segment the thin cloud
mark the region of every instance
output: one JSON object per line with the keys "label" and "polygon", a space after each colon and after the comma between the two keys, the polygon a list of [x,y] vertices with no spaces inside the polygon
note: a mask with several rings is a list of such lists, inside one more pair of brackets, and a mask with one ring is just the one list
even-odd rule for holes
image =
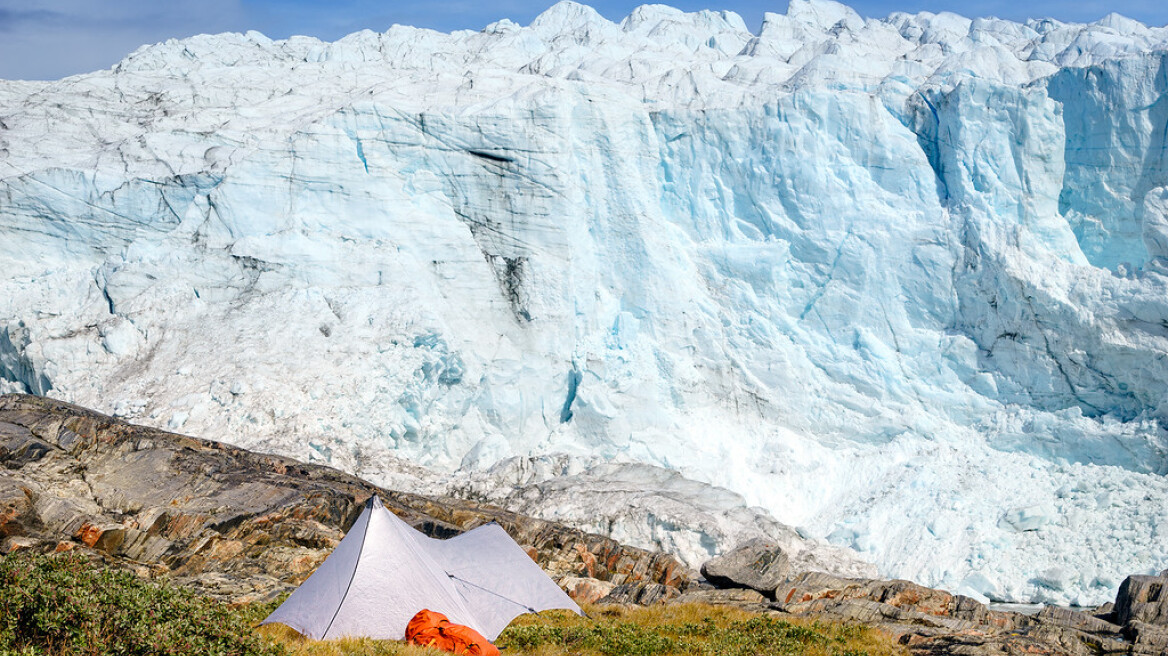
{"label": "thin cloud", "polygon": [[59,16],[61,15],[57,12],[45,10],[34,10],[30,11],[24,10],[15,10],[0,6],[0,23],[17,22],[27,20],[37,20]]}
{"label": "thin cloud", "polygon": [[88,0],[45,0],[37,10],[27,10],[11,0],[0,0],[0,31],[5,35],[0,41],[0,79],[50,79],[107,68],[142,45],[201,33],[233,30],[246,23],[246,16],[237,0],[204,0],[199,3],[148,2],[143,0],[107,0],[103,2]]}
{"label": "thin cloud", "polygon": [[44,24],[60,22],[66,17],[56,12],[45,10],[17,10],[0,7],[0,33],[18,29],[27,24]]}

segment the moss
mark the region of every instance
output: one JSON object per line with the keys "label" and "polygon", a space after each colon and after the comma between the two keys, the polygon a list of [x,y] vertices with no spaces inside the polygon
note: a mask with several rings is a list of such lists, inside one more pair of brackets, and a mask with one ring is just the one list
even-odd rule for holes
{"label": "moss", "polygon": [[159,656],[199,654],[210,656],[260,656],[285,653],[281,645],[268,643],[253,633],[247,614],[172,585],[141,579],[128,572],[109,569],[74,554],[51,556],[18,553],[0,557],[0,653],[4,656],[41,654],[60,656],[115,654],[122,656]]}

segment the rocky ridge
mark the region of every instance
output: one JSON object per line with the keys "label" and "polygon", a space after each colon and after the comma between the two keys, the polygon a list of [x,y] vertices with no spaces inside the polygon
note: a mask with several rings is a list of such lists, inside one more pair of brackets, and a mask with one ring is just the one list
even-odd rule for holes
{"label": "rocky ridge", "polygon": [[41,551],[86,550],[108,562],[133,569],[144,575],[166,575],[205,594],[234,601],[270,598],[302,582],[336,546],[371,494],[379,494],[388,508],[430,537],[448,537],[490,522],[498,522],[555,580],[576,586],[588,579],[606,590],[617,584],[655,584],[675,590],[685,588],[697,575],[670,556],[625,546],[611,539],[466,500],[428,497],[380,488],[333,469],[135,425],[59,401],[28,395],[0,395],[0,540],[0,550],[33,549]]}
{"label": "rocky ridge", "polygon": [[859,623],[876,627],[893,635],[914,654],[1017,655],[1101,656],[1107,654],[1168,655],[1168,578],[1168,569],[1157,576],[1131,575],[1122,583],[1116,601],[1094,609],[1074,609],[1047,605],[1034,614],[992,609],[969,597],[926,587],[908,581],[840,577],[815,571],[793,572],[781,578],[786,563],[780,548],[755,540],[702,566],[703,575],[719,583],[720,589],[696,584],[675,600],[726,604],[760,612]]}

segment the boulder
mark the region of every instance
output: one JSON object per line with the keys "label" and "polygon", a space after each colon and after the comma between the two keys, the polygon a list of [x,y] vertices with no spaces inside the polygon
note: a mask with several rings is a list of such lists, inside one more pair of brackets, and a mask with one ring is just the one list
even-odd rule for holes
{"label": "boulder", "polygon": [[1055,606],[1046,606],[1033,617],[1036,622],[1069,628],[1088,633],[1100,635],[1119,635],[1122,627],[1104,620],[1092,614]]}
{"label": "boulder", "polygon": [[745,588],[717,589],[709,588],[690,588],[679,596],[671,600],[671,603],[698,603],[712,605],[734,606],[742,608],[747,607],[753,608],[767,603],[767,598],[756,590]]}
{"label": "boulder", "polygon": [[1123,632],[1125,637],[1132,642],[1132,654],[1156,654],[1160,656],[1168,653],[1168,629],[1136,620],[1132,620],[1124,628]]}
{"label": "boulder", "polygon": [[12,477],[0,474],[0,538],[25,534],[26,527],[40,522],[35,514],[34,492]]}
{"label": "boulder", "polygon": [[73,537],[87,546],[112,555],[125,540],[126,531],[123,525],[112,523],[92,523],[86,522],[75,532]]}
{"label": "boulder", "polygon": [[984,606],[966,597],[955,596],[945,591],[929,588],[906,580],[873,581],[862,587],[866,598],[898,608],[902,608],[930,615],[951,615],[958,606],[966,608],[980,608],[984,610]]}
{"label": "boulder", "polygon": [[667,602],[681,594],[677,588],[656,583],[637,582],[618,585],[607,595],[599,600],[597,604],[646,605],[653,605]]}
{"label": "boulder", "polygon": [[1128,645],[1121,640],[1113,640],[1086,633],[1069,627],[1050,624],[1039,624],[1028,629],[1026,637],[1039,643],[1029,648],[1031,653],[1049,654],[1053,656],[1099,656],[1099,654],[1125,654],[1128,650]]}
{"label": "boulder", "polygon": [[[980,626],[990,630],[1009,630],[1018,627],[1020,614],[989,610],[985,605],[971,598],[901,580],[846,579],[818,572],[805,572],[776,588],[777,607],[787,613],[805,615],[825,613],[848,619],[880,621],[924,623],[956,629],[971,626]],[[920,618],[935,618],[925,621]]]}
{"label": "boulder", "polygon": [[755,539],[741,545],[721,556],[711,559],[702,565],[701,574],[711,583],[720,588],[750,588],[773,598],[775,588],[785,580],[790,569],[788,556],[774,543],[760,539]]}
{"label": "boulder", "polygon": [[559,584],[572,599],[579,603],[586,603],[593,604],[610,594],[616,585],[609,581],[601,581],[596,579],[583,577],[569,577],[561,580]]}
{"label": "boulder", "polygon": [[1168,625],[1168,577],[1158,576],[1133,575],[1124,580],[1120,587],[1115,604],[1114,616],[1117,623],[1124,624],[1134,620],[1159,625]]}
{"label": "boulder", "polygon": [[1058,649],[1057,653],[1087,656],[1094,656],[1098,654],[1127,653],[1130,646],[1125,642],[1120,626],[1109,622],[1091,613],[1078,611],[1056,606],[1046,606],[1035,615],[1024,618],[1021,622],[1028,636],[1039,640]]}
{"label": "boulder", "polygon": [[[906,634],[900,638],[902,644],[906,645],[911,654],[925,656],[959,655],[967,656],[1096,656],[1101,653],[1112,653],[1074,644],[1069,648],[1059,642],[1051,642],[1050,636],[1039,636],[1010,633],[996,634],[985,634],[977,632],[960,632],[934,635]],[[1117,656],[1127,651],[1116,652]]]}
{"label": "boulder", "polygon": [[839,577],[821,572],[805,572],[777,587],[774,591],[775,597],[779,604],[784,604],[804,602],[827,596],[836,597],[844,590],[868,582],[868,579],[854,579]]}
{"label": "boulder", "polygon": [[1109,601],[1095,608],[1095,609],[1090,613],[1099,618],[1108,621],[1112,620],[1114,617],[1114,610],[1115,606],[1114,602]]}
{"label": "boulder", "polygon": [[20,536],[12,536],[0,541],[0,554],[5,554],[24,549],[33,549],[40,545],[41,541],[37,539]]}

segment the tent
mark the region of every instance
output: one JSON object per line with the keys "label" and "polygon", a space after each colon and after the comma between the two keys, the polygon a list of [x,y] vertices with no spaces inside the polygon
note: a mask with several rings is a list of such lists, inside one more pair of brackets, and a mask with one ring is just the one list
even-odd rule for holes
{"label": "tent", "polygon": [[348,635],[400,640],[412,615],[425,608],[446,614],[452,622],[469,626],[492,642],[517,615],[551,609],[581,610],[496,523],[482,526],[447,540],[428,538],[386,509],[377,495],[373,495],[351,529],[321,566],[270,615],[263,623],[283,623],[313,639],[332,639]]}

